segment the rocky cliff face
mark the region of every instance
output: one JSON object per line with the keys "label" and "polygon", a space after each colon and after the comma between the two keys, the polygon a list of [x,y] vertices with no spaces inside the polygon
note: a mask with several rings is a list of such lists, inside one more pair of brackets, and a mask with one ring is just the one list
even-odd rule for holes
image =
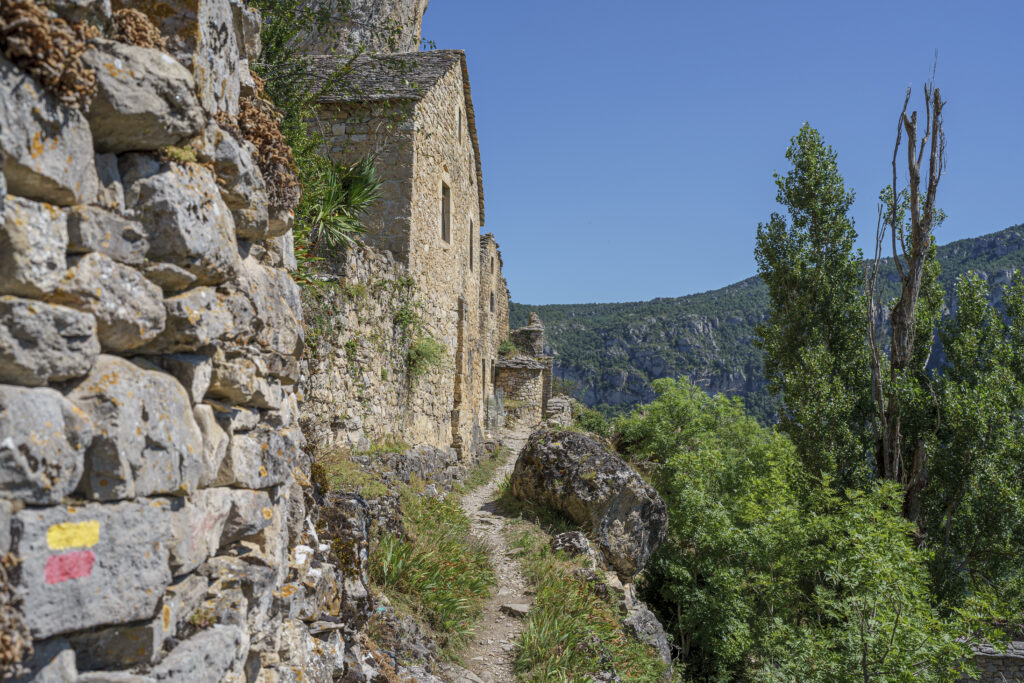
{"label": "rocky cliff face", "polygon": [[297,47],[308,54],[354,53],[358,50],[374,53],[397,53],[418,51],[420,46],[422,21],[430,0],[311,0],[311,6],[318,10],[327,12],[331,18],[324,30],[318,35],[301,37]]}
{"label": "rocky cliff face", "polygon": [[[632,303],[531,306],[511,304],[511,326],[524,325],[530,312],[537,312],[546,326],[549,346],[555,354],[555,376],[575,383],[575,395],[589,405],[619,410],[654,399],[651,382],[657,378],[686,376],[710,393],[742,397],[752,413],[764,421],[772,421],[775,407],[768,391],[761,357],[754,345],[756,325],[766,319],[768,307],[767,289],[757,277],[718,290],[684,297]],[[949,309],[955,306],[953,290],[957,276],[970,270],[985,276],[993,287],[993,302],[1001,301],[1001,285],[1008,283],[1015,269],[1024,268],[1024,228],[1017,226],[989,235],[955,242],[938,248]],[[895,296],[898,279],[888,263],[883,269],[884,298]],[[943,361],[940,347],[932,354],[935,364]]]}

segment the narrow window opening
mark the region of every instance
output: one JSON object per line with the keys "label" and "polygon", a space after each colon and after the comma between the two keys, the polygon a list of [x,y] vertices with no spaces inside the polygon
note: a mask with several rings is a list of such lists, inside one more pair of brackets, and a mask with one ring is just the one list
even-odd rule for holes
{"label": "narrow window opening", "polygon": [[441,229],[441,236],[444,241],[450,243],[451,239],[451,228],[450,224],[451,210],[451,206],[450,189],[447,184],[442,183]]}
{"label": "narrow window opening", "polygon": [[492,291],[490,294],[490,311],[493,313],[495,310],[495,301],[494,294]]}
{"label": "narrow window opening", "polygon": [[494,271],[494,267],[495,263],[494,261],[494,257],[492,256],[490,260],[490,271],[493,275]]}
{"label": "narrow window opening", "polygon": [[484,384],[488,383],[487,372],[487,359],[482,359],[482,374]]}

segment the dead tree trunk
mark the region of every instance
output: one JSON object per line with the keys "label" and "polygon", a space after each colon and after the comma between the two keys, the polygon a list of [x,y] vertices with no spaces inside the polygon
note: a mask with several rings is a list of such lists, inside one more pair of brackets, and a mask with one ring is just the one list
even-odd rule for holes
{"label": "dead tree trunk", "polygon": [[[911,92],[909,87],[899,119],[892,163],[893,181],[889,207],[880,207],[874,261],[868,266],[866,277],[868,300],[868,341],[871,353],[873,388],[872,394],[876,405],[875,426],[878,442],[876,459],[879,476],[898,482],[905,488],[904,516],[916,522],[920,506],[920,494],[926,482],[927,449],[923,439],[913,444],[909,463],[905,461],[902,428],[903,409],[897,385],[913,367],[916,313],[935,220],[935,201],[937,189],[945,164],[945,140],[942,124],[943,101],[938,90],[931,81],[925,86],[926,122],[919,141],[918,112],[907,113]],[[891,234],[892,255],[901,283],[901,295],[889,313],[891,333],[887,373],[883,367],[883,355],[879,342],[878,274],[886,230]],[[904,132],[906,136],[909,213],[901,206],[897,162]],[[926,149],[929,153],[926,186],[922,194],[921,166]]]}

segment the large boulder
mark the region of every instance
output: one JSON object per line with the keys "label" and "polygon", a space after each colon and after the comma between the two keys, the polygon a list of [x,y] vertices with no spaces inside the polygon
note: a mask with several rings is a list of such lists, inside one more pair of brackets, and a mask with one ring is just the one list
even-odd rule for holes
{"label": "large boulder", "polygon": [[632,577],[641,571],[652,553],[665,538],[668,525],[667,507],[655,490],[631,467],[595,438],[586,434],[542,428],[533,433],[516,463],[511,479],[511,490],[515,496],[560,511],[584,528],[619,575],[625,578]]}
{"label": "large boulder", "polygon": [[181,143],[200,132],[203,120],[202,112],[194,95],[195,83],[189,71],[163,51],[155,48],[140,47],[107,40],[94,40],[82,60],[96,71],[97,78],[97,93],[90,106],[88,118],[96,148],[104,152],[146,151]]}

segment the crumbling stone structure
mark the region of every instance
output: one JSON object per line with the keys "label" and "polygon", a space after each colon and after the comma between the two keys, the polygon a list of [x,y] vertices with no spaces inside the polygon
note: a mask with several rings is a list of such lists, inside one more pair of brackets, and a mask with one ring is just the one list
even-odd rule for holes
{"label": "crumbling stone structure", "polygon": [[[258,99],[247,63],[259,53],[259,16],[238,0],[158,0],[131,3],[147,31],[103,34],[121,16],[102,0],[52,3],[63,17],[21,0],[0,10],[24,13],[15,26],[41,28],[20,38],[70,32],[64,20],[91,24],[65,73],[82,80],[72,99],[37,80],[32,50],[20,52],[17,63],[0,58],[0,554],[10,553],[1,591],[6,628],[29,637],[4,657],[20,659],[24,681],[327,681],[364,670],[357,631],[370,611],[364,568],[366,553],[366,507],[358,497],[331,501],[332,523],[317,530],[314,489],[298,423],[297,381],[304,342],[299,289],[289,276],[295,180],[261,164],[264,144],[274,144],[272,126],[250,139],[253,120],[272,121],[272,105]],[[167,47],[133,45],[131,36],[160,35]]]}
{"label": "crumbling stone structure", "polygon": [[420,48],[422,20],[430,0],[311,0],[311,7],[327,9],[332,16],[324,30],[316,35],[305,34],[298,37],[296,48],[310,54],[352,54],[358,51],[377,54],[414,52]]}
{"label": "crumbling stone structure", "polygon": [[[369,380],[377,395],[396,396],[412,409],[402,416],[377,421],[380,430],[407,441],[454,449],[469,460],[488,436],[487,410],[493,399],[493,380],[498,346],[508,335],[508,292],[501,271],[501,257],[493,236],[479,234],[485,218],[479,147],[464,52],[453,50],[359,57],[338,87],[325,96],[317,124],[328,138],[329,152],[334,160],[350,164],[371,155],[383,180],[382,197],[363,219],[369,230],[363,239],[369,248],[393,254],[395,274],[384,278],[410,277],[415,293],[413,304],[422,325],[418,333],[442,343],[447,351],[443,361],[412,385],[400,367],[385,380]],[[320,413],[344,414],[348,420],[336,429],[334,440],[358,438],[353,416],[365,426],[367,412],[352,405],[344,382],[334,382],[308,393]],[[330,346],[339,350],[365,334],[339,324]],[[313,57],[316,68],[324,79],[348,60],[333,56]],[[349,282],[353,256],[344,255],[335,266],[335,277]]]}
{"label": "crumbling stone structure", "polygon": [[496,365],[495,384],[501,395],[504,409],[507,415],[507,423],[511,426],[537,424],[550,415],[549,403],[552,397],[552,379],[553,357],[545,353],[544,327],[537,313],[531,313],[527,326],[511,331],[509,338],[516,348],[515,354],[499,359]]}

